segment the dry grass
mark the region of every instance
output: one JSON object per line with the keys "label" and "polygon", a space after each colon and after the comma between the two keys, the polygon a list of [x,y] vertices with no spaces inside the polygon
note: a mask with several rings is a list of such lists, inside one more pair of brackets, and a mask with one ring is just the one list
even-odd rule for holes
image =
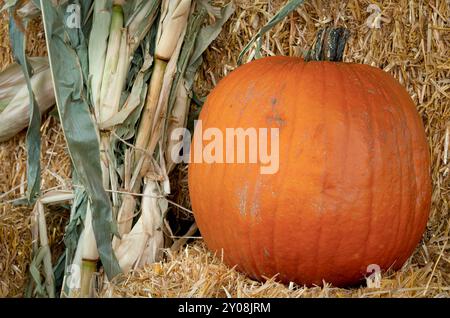
{"label": "dry grass", "polygon": [[[0,169],[0,297],[18,297],[23,296],[28,277],[28,269],[31,258],[31,235],[30,226],[32,207],[14,204],[15,199],[24,197],[26,189],[26,162],[25,131],[8,141],[0,144],[0,158],[2,162]],[[43,179],[41,188],[45,191],[56,188],[67,189],[70,175],[70,161],[66,151],[66,147],[61,129],[55,118],[49,116],[41,126],[42,140],[42,147],[41,164],[43,175]],[[53,263],[63,250],[63,235],[69,213],[59,209],[47,209],[46,215],[49,239],[49,245],[53,252]]]}
{"label": "dry grass", "polygon": [[[24,291],[24,285],[27,281],[28,271],[31,255],[31,241],[30,220],[32,208],[27,206],[15,206],[13,199],[24,197],[26,186],[26,168],[25,133],[22,133],[11,140],[0,145],[0,156],[2,163],[0,170],[0,296],[22,296]],[[42,189],[49,189],[57,187],[66,188],[66,181],[70,175],[70,166],[68,157],[65,150],[65,145],[62,133],[54,118],[49,117],[43,125],[41,131],[43,135],[41,166],[43,170],[43,176]],[[50,209],[46,215],[49,235],[49,244],[52,250],[57,251],[54,255],[54,262],[57,256],[62,250],[63,245],[62,238],[68,215],[69,214],[59,209]]]}
{"label": "dry grass", "polygon": [[188,245],[178,252],[166,252],[167,261],[152,265],[140,270],[132,272],[125,276],[120,278],[120,282],[108,285],[103,292],[103,297],[253,297],[257,298],[272,297],[379,297],[450,297],[450,285],[432,283],[427,287],[428,281],[433,267],[431,263],[427,266],[420,266],[416,264],[408,264],[398,272],[385,274],[382,280],[380,288],[369,288],[365,287],[349,289],[335,288],[327,284],[323,287],[306,288],[292,284],[288,286],[278,283],[273,278],[263,283],[256,282],[223,264],[220,257],[213,255],[206,248],[203,242]]}
{"label": "dry grass", "polygon": [[[448,142],[450,130],[450,45],[449,4],[446,0],[414,1],[382,1],[378,3],[385,17],[380,29],[371,29],[365,24],[369,14],[366,10],[371,1],[344,0],[325,1],[308,1],[264,37],[263,55],[301,55],[311,42],[318,28],[331,25],[346,26],[352,33],[345,55],[345,61],[370,64],[390,72],[406,87],[416,104],[424,122],[432,156],[433,193],[431,214],[423,240],[400,272],[384,274],[377,289],[361,288],[337,289],[330,286],[311,288],[282,285],[270,280],[265,283],[258,283],[227,267],[207,251],[203,243],[199,241],[178,252],[167,252],[166,261],[123,276],[114,284],[105,289],[103,297],[176,297],[183,296],[208,297],[450,297],[449,199],[450,189]],[[237,9],[219,37],[207,51],[196,85],[197,94],[204,97],[221,78],[234,69],[239,52],[260,27],[278,10],[284,1],[266,0],[253,1],[235,0]],[[30,209],[0,204],[0,296],[19,295],[29,260],[30,236],[27,232]],[[58,186],[66,188],[70,171],[61,130],[54,119],[48,119],[43,126],[43,190]],[[8,200],[21,196],[24,190],[19,187],[25,179],[25,159],[24,134],[0,146],[0,156],[3,164],[0,168],[0,194],[15,188],[7,197]],[[185,168],[181,167],[174,174],[177,179],[174,200],[189,208]],[[3,22],[0,27],[0,68],[10,62],[8,45],[5,41],[5,28]],[[32,54],[42,53],[42,39],[37,31],[32,34]],[[60,236],[64,226],[55,226],[55,239]]]}

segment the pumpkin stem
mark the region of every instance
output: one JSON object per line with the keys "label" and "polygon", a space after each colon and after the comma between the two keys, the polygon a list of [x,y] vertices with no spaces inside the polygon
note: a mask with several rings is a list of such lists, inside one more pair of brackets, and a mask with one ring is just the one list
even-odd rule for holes
{"label": "pumpkin stem", "polygon": [[317,36],[311,48],[308,52],[305,57],[305,61],[326,61],[343,62],[343,55],[346,43],[349,37],[350,33],[347,29],[343,27],[339,27],[335,28],[326,27],[318,32]]}

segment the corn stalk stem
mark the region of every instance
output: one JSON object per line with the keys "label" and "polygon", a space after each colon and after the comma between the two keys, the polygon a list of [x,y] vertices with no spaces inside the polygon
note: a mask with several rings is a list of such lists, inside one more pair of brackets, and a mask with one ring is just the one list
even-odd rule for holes
{"label": "corn stalk stem", "polygon": [[[167,61],[155,58],[154,67],[150,84],[150,87],[147,96],[146,103],[142,112],[141,118],[142,118],[138,129],[136,142],[135,144],[136,148],[141,149],[146,149],[151,136],[152,132],[153,123],[155,119],[155,113],[157,108],[160,95],[162,87],[165,70],[167,66]],[[138,163],[142,155],[142,154],[139,150],[135,155],[135,162]]]}
{"label": "corn stalk stem", "polygon": [[[156,58],[153,69],[152,77],[150,81],[150,89],[148,90],[146,102],[143,111],[142,109],[141,122],[138,129],[135,146],[138,150],[136,151],[134,156],[136,166],[144,155],[141,151],[147,149],[147,145],[151,135],[156,109],[158,105],[159,97],[161,93],[161,89],[163,84],[164,75],[167,65],[167,61]],[[136,199],[131,195],[126,195],[123,200],[119,212],[117,220],[119,235],[123,235],[129,233],[132,227],[134,212],[136,205]],[[129,191],[133,193],[139,191],[140,186],[140,180],[135,180]],[[143,177],[145,174],[145,170],[139,169],[138,173],[139,177]],[[117,240],[112,244],[117,246]]]}
{"label": "corn stalk stem", "polygon": [[97,261],[99,260],[93,260],[83,259],[82,262],[82,271],[83,275],[81,276],[80,291],[80,297],[85,298],[92,297],[92,288],[91,288],[94,275],[97,269]]}
{"label": "corn stalk stem", "polygon": [[[133,190],[139,190],[141,182],[151,168],[159,169],[153,158],[154,146],[160,138],[161,121],[166,114],[162,110],[166,104],[167,91],[170,87],[167,82],[171,80],[165,77],[175,71],[174,67],[169,73],[168,66],[176,62],[185,34],[189,12],[191,8],[191,0],[163,0],[162,9],[156,44],[154,67],[145,104],[141,114],[141,121],[137,130],[135,146],[138,150],[135,154],[134,163],[135,168]],[[161,191],[158,180],[147,180],[143,190],[145,195],[152,194],[152,198],[145,196],[142,200],[142,213],[139,219],[131,230],[128,226],[133,225],[129,221],[133,216],[135,204],[134,197],[123,201],[129,207],[120,210],[118,222],[126,224],[123,229],[126,233],[119,244],[113,244],[122,270],[127,271],[133,266],[139,266],[157,259],[159,250],[163,245],[164,239],[161,228],[163,213],[167,208],[163,205],[168,202],[161,199]],[[143,148],[152,157],[144,158],[142,152]]]}
{"label": "corn stalk stem", "polygon": [[[78,246],[79,250],[81,247],[81,286],[80,295],[83,297],[88,297],[86,296],[90,291],[89,285],[85,285],[91,281],[93,273],[91,269],[95,268],[99,258],[95,236],[92,224],[92,213],[91,208],[88,202],[84,226],[84,228],[80,237],[80,243]],[[91,263],[92,266],[87,266]]]}
{"label": "corn stalk stem", "polygon": [[[124,21],[123,9],[119,3],[115,2],[112,8],[109,36],[106,51],[106,56],[104,68],[100,68],[101,78],[101,85],[97,83],[96,89],[100,88],[100,92],[96,91],[97,97],[94,101],[96,103],[96,117],[98,125],[114,116],[119,109],[121,92],[125,83],[127,68],[129,64],[128,54],[127,35],[126,29],[123,29]],[[92,216],[89,203],[88,205],[83,232],[80,238],[81,242],[78,246],[81,251],[77,251],[81,258],[81,284],[80,297],[88,297],[90,293],[90,283],[99,258],[92,223]],[[114,172],[111,167],[110,146],[110,131],[100,131],[100,161],[102,173],[102,184],[105,189],[111,188],[111,176]],[[96,73],[98,79],[100,74]]]}
{"label": "corn stalk stem", "polygon": [[108,9],[108,0],[98,0],[94,2],[93,23],[92,28],[90,33],[88,49],[89,61],[90,87],[91,96],[96,118],[100,119],[100,97],[101,87],[108,45],[108,40],[111,24],[111,13]]}
{"label": "corn stalk stem", "polygon": [[114,5],[112,11],[112,16],[105,66],[103,74],[100,97],[100,102],[99,117],[97,120],[101,123],[105,122],[118,112],[120,104],[120,98],[125,82],[129,58],[128,54],[127,31],[123,27],[124,19],[122,7],[118,5]]}

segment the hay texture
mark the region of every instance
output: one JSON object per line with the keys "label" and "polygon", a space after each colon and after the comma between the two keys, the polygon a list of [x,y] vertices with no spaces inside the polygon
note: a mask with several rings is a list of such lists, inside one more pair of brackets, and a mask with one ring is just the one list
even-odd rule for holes
{"label": "hay texture", "polygon": [[[123,275],[105,286],[101,293],[103,297],[361,297],[450,297],[449,197],[450,193],[450,170],[448,145],[450,137],[450,45],[449,4],[446,0],[414,1],[371,1],[343,0],[315,1],[311,0],[302,5],[281,23],[264,36],[262,54],[301,56],[312,42],[318,29],[327,26],[345,26],[352,32],[344,57],[344,61],[369,64],[380,68],[392,74],[405,86],[416,104],[425,126],[432,157],[432,173],[433,185],[432,210],[424,237],[413,255],[399,272],[385,273],[375,281],[380,285],[375,288],[362,287],[349,289],[337,289],[327,284],[323,287],[307,288],[293,284],[283,285],[272,279],[262,283],[251,280],[221,262],[221,255],[211,255],[200,238],[176,251],[166,251],[165,261]],[[7,202],[23,195],[26,169],[24,133],[8,142],[0,145],[0,249],[0,296],[21,296],[25,285],[31,247],[29,228],[30,208],[14,207]],[[273,0],[234,0],[236,11],[219,36],[204,55],[204,61],[195,85],[196,95],[205,96],[226,75],[234,69],[240,51],[251,38],[285,2]],[[42,157],[43,177],[42,191],[57,187],[65,189],[70,188],[70,165],[60,127],[54,118],[50,117],[43,123],[43,153]],[[181,166],[173,172],[177,179],[173,182],[175,195],[172,199],[186,208],[190,208],[186,178],[186,167]],[[64,228],[63,215],[47,212],[53,252],[58,250]],[[2,17],[0,28],[0,63],[2,67],[11,62],[4,17]],[[38,23],[36,31],[30,33],[34,39],[28,47],[31,54],[44,53]],[[193,218],[187,213],[173,207],[171,211],[187,222]],[[381,15],[373,15],[375,11],[366,11],[375,4],[381,11]],[[215,0],[216,5],[228,2]]]}

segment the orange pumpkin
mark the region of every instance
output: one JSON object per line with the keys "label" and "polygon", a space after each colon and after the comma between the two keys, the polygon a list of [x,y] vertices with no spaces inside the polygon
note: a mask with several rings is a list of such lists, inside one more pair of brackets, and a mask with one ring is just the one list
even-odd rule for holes
{"label": "orange pumpkin", "polygon": [[[202,236],[210,249],[223,252],[225,262],[257,279],[277,275],[282,282],[293,281],[305,285],[322,284],[323,280],[339,287],[359,282],[375,264],[385,270],[389,268],[398,269],[407,260],[422,237],[430,210],[431,191],[429,151],[422,122],[408,93],[391,75],[369,65],[315,61],[306,62],[302,59],[289,57],[270,57],[256,60],[238,68],[220,82],[208,97],[200,116],[203,131],[214,126],[226,135],[226,128],[279,128],[279,171],[273,174],[261,174],[260,163],[190,163],[189,168],[189,190],[194,214]],[[194,140],[191,150],[199,142]],[[211,142],[203,140],[203,147]],[[247,142],[245,151],[251,151]]]}

